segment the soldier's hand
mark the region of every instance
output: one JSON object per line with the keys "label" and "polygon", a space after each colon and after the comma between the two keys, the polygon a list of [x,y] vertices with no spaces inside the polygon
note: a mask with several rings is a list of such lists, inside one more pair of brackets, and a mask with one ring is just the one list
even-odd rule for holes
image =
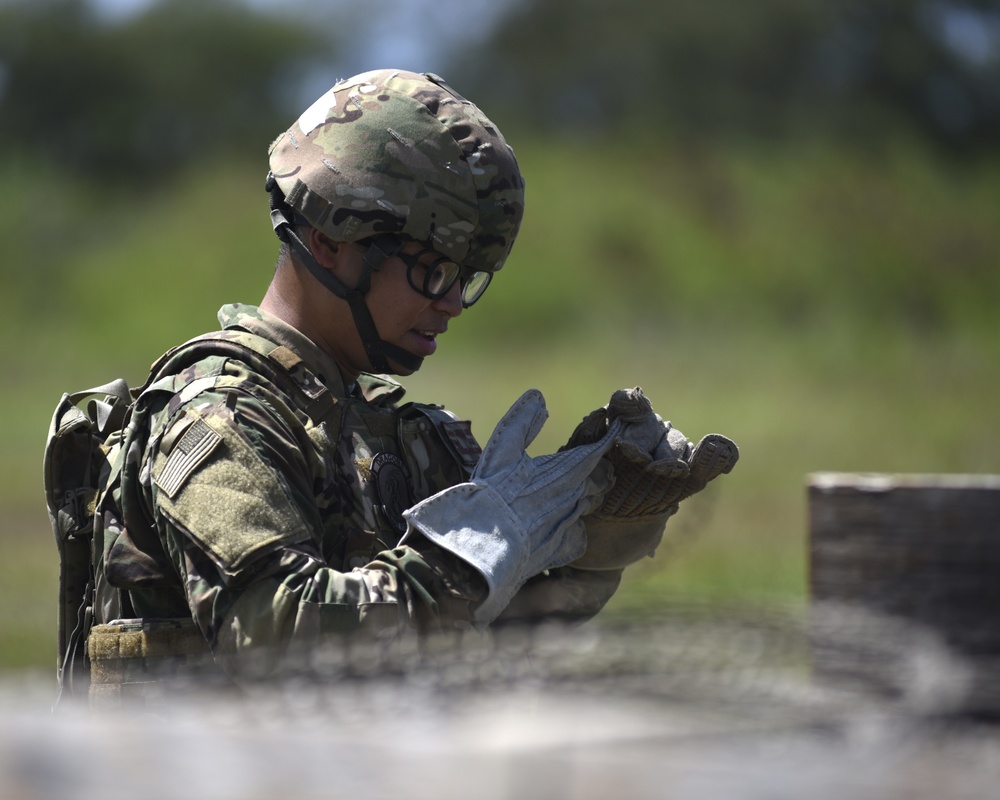
{"label": "soldier's hand", "polygon": [[470,481],[446,489],[403,512],[410,527],[405,538],[417,532],[468,563],[483,575],[489,587],[487,597],[475,610],[476,622],[490,623],[529,578],[548,569],[569,563],[585,551],[586,542],[580,517],[598,506],[611,483],[611,469],[602,458],[626,423],[612,419],[603,436],[567,451],[532,458],[526,451],[548,416],[541,393],[536,390],[526,392],[501,419],[486,445]]}
{"label": "soldier's hand", "polygon": [[681,432],[655,413],[640,388],[616,391],[607,406],[588,415],[572,434],[565,448],[576,447],[601,437],[614,419],[621,419],[628,423],[605,457],[614,467],[615,481],[599,508],[584,518],[588,539],[587,552],[571,566],[588,569],[619,569],[655,551],[662,537],[664,526],[683,500],[704,489],[711,480],[732,470],[739,457],[739,450],[733,441],[720,434],[708,434],[694,447]]}

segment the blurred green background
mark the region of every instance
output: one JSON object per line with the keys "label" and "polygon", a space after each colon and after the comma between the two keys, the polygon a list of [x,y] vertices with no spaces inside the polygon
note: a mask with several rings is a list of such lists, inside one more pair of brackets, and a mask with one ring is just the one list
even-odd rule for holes
{"label": "blurred green background", "polygon": [[0,490],[5,511],[0,547],[0,670],[52,669],[55,649],[56,552],[43,506],[40,459],[49,417],[61,394],[121,376],[138,383],[161,350],[211,328],[222,303],[261,299],[278,249],[268,223],[264,182],[268,142],[338,77],[381,66],[438,72],[502,126],[527,178],[527,216],[514,255],[477,308],[458,319],[422,372],[407,381],[413,399],[441,403],[471,420],[481,441],[524,388],[539,387],[552,415],[534,450],[551,450],[616,388],[641,384],[659,412],[693,439],[717,430],[737,440],[743,456],[736,470],[684,505],[657,557],[631,569],[609,612],[628,613],[681,598],[712,603],[802,605],[806,591],[806,476],[813,471],[1000,472],[1000,334],[1000,3],[905,0],[524,0],[374,0],[364,3],[11,0],[0,3],[0,323],[2,354]]}

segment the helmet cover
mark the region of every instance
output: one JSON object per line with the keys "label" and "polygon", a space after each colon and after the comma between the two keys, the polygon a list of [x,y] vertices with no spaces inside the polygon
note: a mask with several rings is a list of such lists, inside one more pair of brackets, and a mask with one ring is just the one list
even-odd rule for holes
{"label": "helmet cover", "polygon": [[503,266],[516,238],[524,209],[524,185],[515,156],[496,126],[472,103],[456,93],[436,75],[377,69],[339,82],[305,111],[294,124],[270,145],[270,171],[289,205],[313,226],[337,241],[354,242],[382,234],[397,234],[430,244],[436,251],[472,270],[495,272]]}

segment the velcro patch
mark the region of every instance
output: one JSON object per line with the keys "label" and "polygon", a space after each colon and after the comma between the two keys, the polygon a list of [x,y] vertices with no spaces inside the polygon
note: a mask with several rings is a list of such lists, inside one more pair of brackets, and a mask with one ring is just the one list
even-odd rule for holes
{"label": "velcro patch", "polygon": [[472,433],[471,422],[464,420],[454,420],[440,423],[440,427],[453,451],[467,467],[474,468],[477,464],[482,453],[482,449]]}
{"label": "velcro patch", "polygon": [[199,418],[193,423],[173,449],[163,469],[155,479],[157,486],[169,497],[173,497],[194,470],[216,447],[222,441],[222,437]]}

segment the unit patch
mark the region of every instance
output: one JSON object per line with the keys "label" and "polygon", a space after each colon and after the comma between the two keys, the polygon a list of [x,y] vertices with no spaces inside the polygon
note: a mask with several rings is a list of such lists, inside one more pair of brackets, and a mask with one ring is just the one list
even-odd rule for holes
{"label": "unit patch", "polygon": [[379,453],[372,458],[371,469],[377,502],[386,519],[395,530],[404,533],[408,525],[402,515],[405,510],[412,506],[411,492],[404,462],[398,457],[389,453]]}

